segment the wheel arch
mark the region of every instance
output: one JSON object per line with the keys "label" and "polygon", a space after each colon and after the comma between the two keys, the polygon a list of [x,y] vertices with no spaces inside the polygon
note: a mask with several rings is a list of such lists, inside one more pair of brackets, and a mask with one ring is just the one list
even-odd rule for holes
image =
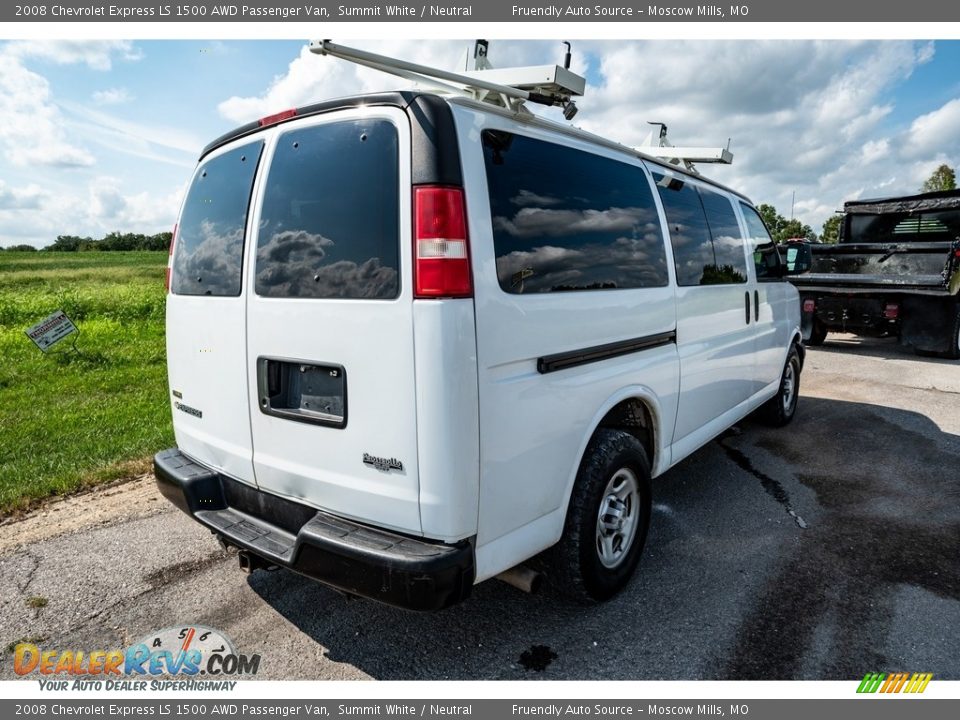
{"label": "wheel arch", "polygon": [[646,386],[630,386],[622,389],[606,400],[596,412],[588,425],[589,431],[585,433],[576,455],[577,461],[571,472],[567,482],[564,501],[564,517],[568,511],[572,490],[587,449],[599,429],[606,428],[621,429],[637,437],[648,454],[652,479],[670,467],[669,446],[663,443],[664,434],[662,406],[657,395]]}
{"label": "wheel arch", "polygon": [[786,362],[786,358],[789,354],[790,347],[796,347],[799,356],[801,372],[803,369],[805,361],[806,348],[804,345],[802,335],[799,329],[796,329],[793,334],[790,344],[787,349],[784,359],[784,363]]}

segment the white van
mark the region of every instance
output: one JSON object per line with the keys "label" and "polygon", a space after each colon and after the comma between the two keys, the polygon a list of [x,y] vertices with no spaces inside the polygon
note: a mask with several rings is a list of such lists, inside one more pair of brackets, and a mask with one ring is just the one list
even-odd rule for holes
{"label": "white van", "polygon": [[417,610],[440,609],[467,598],[473,585],[511,569],[549,548],[553,576],[563,588],[589,599],[607,599],[626,584],[639,560],[650,520],[652,480],[756,409],[780,426],[795,415],[803,356],[798,295],[759,215],[746,197],[692,173],[574,128],[463,98],[412,91],[340,99],[274,115],[230,132],[205,148],[184,203],[171,252],[167,321],[169,381],[177,447],[155,456],[156,477],[165,496],[240,552],[242,565],[288,567],[346,592]]}

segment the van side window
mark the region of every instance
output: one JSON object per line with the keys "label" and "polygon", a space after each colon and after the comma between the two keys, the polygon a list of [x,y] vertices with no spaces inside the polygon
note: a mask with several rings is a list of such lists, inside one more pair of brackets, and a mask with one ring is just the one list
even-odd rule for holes
{"label": "van side window", "polygon": [[666,214],[679,286],[689,286],[747,282],[746,265],[740,233],[732,206],[724,196],[705,190],[700,190],[680,177],[654,172],[654,177]]}
{"label": "van side window", "polygon": [[741,229],[732,204],[729,198],[705,188],[699,188],[713,243],[716,271],[716,276],[710,284],[725,283],[747,283],[747,263]]}
{"label": "van side window", "polygon": [[205,163],[198,171],[187,195],[175,240],[171,285],[171,293],[182,295],[239,296],[241,291],[242,261],[246,221],[253,183],[263,146],[263,141],[242,146],[219,155]]}
{"label": "van side window", "polygon": [[668,285],[667,261],[657,211],[646,175],[640,167],[559,145],[501,131],[484,131],[482,137],[490,201],[497,274],[501,289],[512,294],[656,287]]}
{"label": "van side window", "polygon": [[399,295],[399,176],[398,138],[395,126],[387,120],[373,119],[330,123],[286,132],[279,137],[266,184],[256,257],[256,291],[258,295],[273,297],[393,299]]}
{"label": "van side window", "polygon": [[662,200],[667,221],[673,250],[678,286],[692,286],[704,284],[715,264],[715,260],[712,241],[700,197],[695,187],[678,178],[654,172],[653,176]]}
{"label": "van side window", "polygon": [[782,261],[777,248],[768,231],[761,217],[755,209],[741,202],[741,206],[748,232],[748,241],[752,250],[758,280],[783,280]]}

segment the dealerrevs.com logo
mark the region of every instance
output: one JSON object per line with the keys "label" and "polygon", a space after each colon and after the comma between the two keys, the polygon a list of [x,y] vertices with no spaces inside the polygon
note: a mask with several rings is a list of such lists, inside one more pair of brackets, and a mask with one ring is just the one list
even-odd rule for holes
{"label": "dealerrevs.com logo", "polygon": [[864,677],[857,689],[856,693],[873,693],[892,694],[899,693],[916,694],[923,693],[932,678],[932,673],[892,673],[888,674],[882,673],[867,673]]}
{"label": "dealerrevs.com logo", "polygon": [[[220,631],[197,625],[167,628],[148,635],[124,650],[47,649],[28,643],[20,643],[14,649],[14,671],[21,676],[37,676],[45,690],[86,689],[129,690],[163,689],[200,690],[232,689],[236,682],[226,681],[226,677],[253,676],[258,672],[261,658],[259,654],[248,655],[237,653],[231,641]],[[180,680],[158,680],[162,677]]]}

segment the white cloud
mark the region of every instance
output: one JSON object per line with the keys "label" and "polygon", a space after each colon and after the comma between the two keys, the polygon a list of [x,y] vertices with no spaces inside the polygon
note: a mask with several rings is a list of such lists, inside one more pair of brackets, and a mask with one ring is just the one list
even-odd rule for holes
{"label": "white cloud", "polygon": [[59,110],[53,102],[49,84],[44,77],[27,69],[16,57],[0,51],[0,117],[4,118],[0,125],[0,151],[11,164],[21,166],[35,164],[68,167],[89,166],[95,162],[91,152],[68,141],[62,129],[62,118]]}
{"label": "white cloud", "polygon": [[907,157],[916,158],[940,154],[953,155],[960,154],[960,97],[948,102],[936,110],[915,119],[912,124],[905,138],[903,154]]}
{"label": "white cloud", "polygon": [[862,149],[862,163],[867,164],[886,157],[889,152],[889,141],[885,138],[874,140],[870,140],[863,144]]}
{"label": "white cloud", "polygon": [[[6,245],[25,242],[41,247],[51,244],[57,235],[65,234],[98,238],[112,231],[154,233],[172,229],[187,183],[160,193],[147,191],[129,192],[120,178],[96,176],[80,192],[72,193],[61,188],[42,189],[29,187],[21,189],[21,193],[36,192],[40,209],[15,211],[3,209],[5,189],[0,186],[0,244]],[[16,196],[17,190],[8,190]],[[28,193],[27,202],[33,201]]]}
{"label": "white cloud", "polygon": [[133,98],[126,88],[108,88],[110,89],[101,90],[93,92],[91,97],[94,102],[99,105],[115,105],[124,104],[130,102]]}
{"label": "white cloud", "polygon": [[[201,138],[188,129],[151,123],[135,122],[123,119],[110,112],[95,110],[87,106],[62,100],[60,107],[67,111],[69,123],[82,130],[84,136],[102,143],[118,151],[164,160],[154,151],[158,148],[173,150],[186,154],[189,159],[187,165],[192,166],[198,154],[205,144]],[[179,155],[171,160],[179,164],[184,164],[185,158]]]}
{"label": "white cloud", "polygon": [[41,208],[44,200],[48,196],[47,192],[37,185],[33,184],[18,188],[8,186],[0,179],[0,210],[33,210]]}
{"label": "white cloud", "polygon": [[125,192],[122,179],[106,176],[96,177],[89,185],[86,204],[83,214],[84,224],[98,232],[106,232],[120,228],[135,228],[139,232],[155,232],[171,228],[174,223],[186,186],[181,186],[161,196],[147,192],[131,193]]}
{"label": "white cloud", "polygon": [[33,58],[61,65],[70,64],[85,64],[92,69],[103,71],[110,70],[115,56],[127,61],[136,61],[142,59],[143,55],[130,41],[116,40],[27,40],[7,43],[3,50],[6,54],[21,59]]}
{"label": "white cloud", "polygon": [[[46,77],[26,66],[29,61],[48,62],[59,64],[81,64],[98,71],[109,70],[115,57],[130,61],[142,57],[129,41],[45,41],[10,41],[0,46],[0,118],[0,153],[14,166],[44,165],[58,167],[86,167],[95,164],[95,157],[88,149],[70,139],[64,129],[63,118]],[[121,100],[120,90],[105,91],[104,100]]]}

